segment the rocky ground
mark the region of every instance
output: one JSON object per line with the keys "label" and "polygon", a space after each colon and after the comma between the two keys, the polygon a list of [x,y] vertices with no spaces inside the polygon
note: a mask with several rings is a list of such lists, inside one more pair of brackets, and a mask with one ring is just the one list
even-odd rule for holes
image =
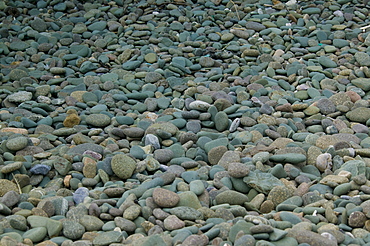
{"label": "rocky ground", "polygon": [[370,139],[369,135],[370,115],[370,55],[370,13],[367,1],[347,0],[325,1],[209,0],[91,1],[0,1],[0,92],[1,107],[0,112],[0,245],[80,246],[165,245],[273,245],[277,246],[370,245]]}

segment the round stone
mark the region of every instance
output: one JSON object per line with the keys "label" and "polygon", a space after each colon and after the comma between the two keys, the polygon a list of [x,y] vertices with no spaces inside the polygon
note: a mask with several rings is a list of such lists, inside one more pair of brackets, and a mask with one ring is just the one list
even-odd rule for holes
{"label": "round stone", "polygon": [[74,240],[80,239],[85,232],[85,227],[79,223],[75,221],[69,220],[65,220],[63,223],[63,235],[67,238]]}
{"label": "round stone", "polygon": [[123,179],[127,179],[131,177],[133,173],[136,168],[136,161],[132,158],[127,155],[123,154],[116,154],[118,155],[114,155],[111,161],[111,164],[112,170],[119,178]]}
{"label": "round stone", "polygon": [[366,215],[363,212],[359,211],[353,211],[349,216],[348,221],[348,225],[352,227],[358,228],[362,228],[364,226],[367,219]]}

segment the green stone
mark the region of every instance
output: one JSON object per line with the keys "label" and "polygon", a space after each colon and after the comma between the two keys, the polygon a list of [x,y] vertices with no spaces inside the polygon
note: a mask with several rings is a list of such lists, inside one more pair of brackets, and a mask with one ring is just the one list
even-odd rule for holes
{"label": "green stone", "polygon": [[44,227],[37,227],[29,230],[24,233],[23,236],[24,239],[28,238],[29,239],[34,243],[42,241],[45,237],[47,233],[47,229]]}
{"label": "green stone", "polygon": [[270,156],[269,160],[273,162],[284,163],[288,163],[297,164],[306,161],[307,157],[305,155],[301,154],[294,153],[290,153],[288,154],[279,154]]}
{"label": "green stone", "polygon": [[197,209],[201,208],[201,205],[196,194],[194,192],[190,191],[184,191],[186,192],[179,193],[180,200],[178,204],[175,206],[180,207],[188,207],[192,208]]}
{"label": "green stone", "polygon": [[347,194],[351,189],[351,184],[349,183],[343,183],[345,184],[341,184],[336,187],[335,188],[333,192],[333,194],[339,196]]}
{"label": "green stone", "polygon": [[114,231],[107,231],[109,232],[104,232],[100,233],[95,237],[93,241],[93,245],[100,246],[104,246],[116,243],[120,243],[122,240],[123,236],[122,232]]}
{"label": "green stone", "polygon": [[119,178],[123,179],[127,179],[131,177],[136,167],[136,161],[132,158],[124,154],[116,154],[118,155],[114,155],[111,161],[112,170]]}
{"label": "green stone", "polygon": [[248,176],[243,178],[243,180],[246,184],[250,186],[256,190],[265,194],[267,194],[276,186],[283,186],[283,183],[278,179],[271,174],[269,173],[265,173],[258,171],[251,171]]}

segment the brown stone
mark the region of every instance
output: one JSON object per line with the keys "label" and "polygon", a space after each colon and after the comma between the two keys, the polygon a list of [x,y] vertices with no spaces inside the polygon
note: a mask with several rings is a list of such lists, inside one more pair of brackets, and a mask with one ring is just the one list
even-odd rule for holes
{"label": "brown stone", "polygon": [[177,205],[180,200],[180,199],[179,195],[172,191],[167,190],[162,188],[155,188],[153,191],[153,199],[156,204],[161,207],[173,207]]}

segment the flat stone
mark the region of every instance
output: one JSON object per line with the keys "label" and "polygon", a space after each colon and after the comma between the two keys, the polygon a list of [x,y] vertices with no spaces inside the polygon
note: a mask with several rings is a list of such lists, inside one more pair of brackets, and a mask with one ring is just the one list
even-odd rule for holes
{"label": "flat stone", "polygon": [[86,123],[87,123],[93,126],[98,127],[104,127],[110,124],[111,120],[109,116],[104,114],[91,114],[86,117]]}
{"label": "flat stone", "polygon": [[306,161],[307,157],[306,156],[302,154],[291,153],[289,154],[283,154],[273,155],[269,157],[269,160],[275,162],[279,162],[297,164]]}
{"label": "flat stone", "polygon": [[232,205],[243,205],[244,203],[249,201],[248,197],[245,195],[239,192],[231,190],[227,190],[219,194],[215,197],[215,202],[216,200],[217,204],[222,204],[226,203]]}
{"label": "flat stone", "polygon": [[115,231],[109,231],[107,232],[103,232],[98,234],[93,240],[93,244],[99,246],[103,246],[116,243],[120,243],[122,240],[123,236],[121,232]]}

